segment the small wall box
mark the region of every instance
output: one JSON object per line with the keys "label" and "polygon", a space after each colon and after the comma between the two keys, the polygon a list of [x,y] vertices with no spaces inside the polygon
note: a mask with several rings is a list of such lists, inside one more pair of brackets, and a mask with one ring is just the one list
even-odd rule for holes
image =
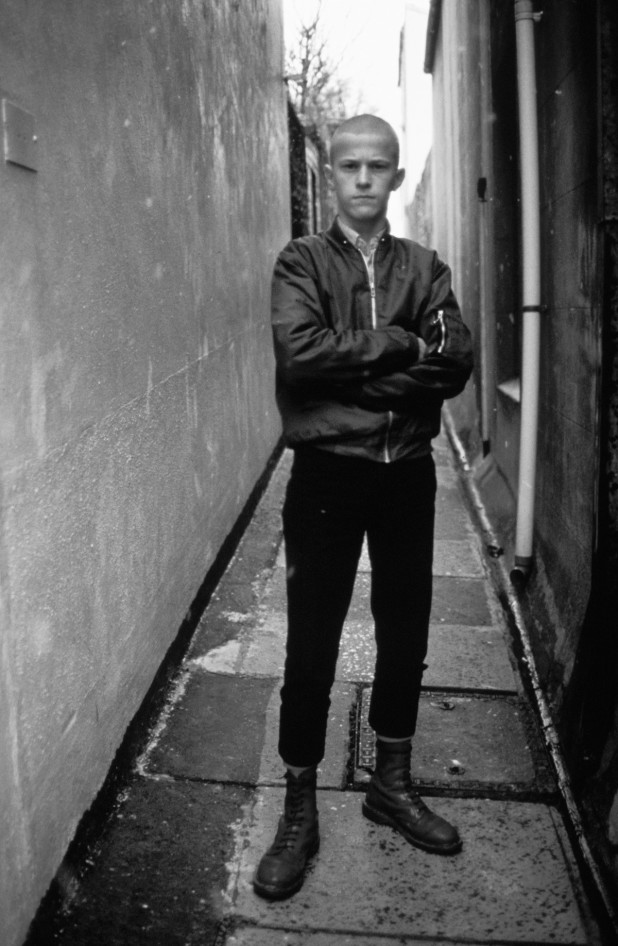
{"label": "small wall box", "polygon": [[4,155],[5,161],[33,171],[37,171],[37,137],[35,133],[35,124],[34,115],[7,99],[2,98],[2,116]]}

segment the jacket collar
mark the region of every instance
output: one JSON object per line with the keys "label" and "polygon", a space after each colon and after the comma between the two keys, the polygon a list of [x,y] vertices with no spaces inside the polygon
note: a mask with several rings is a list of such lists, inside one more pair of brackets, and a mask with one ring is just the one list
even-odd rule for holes
{"label": "jacket collar", "polygon": [[[352,244],[348,237],[343,231],[336,216],[327,232],[326,230],[327,235],[337,242],[343,245]],[[388,221],[386,222],[385,228],[380,238],[380,243],[386,242],[386,241],[391,239],[390,230],[390,225]]]}

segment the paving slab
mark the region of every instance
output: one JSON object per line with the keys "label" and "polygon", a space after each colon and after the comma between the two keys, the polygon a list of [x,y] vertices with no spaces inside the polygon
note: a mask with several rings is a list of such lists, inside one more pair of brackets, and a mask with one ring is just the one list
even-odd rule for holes
{"label": "paving slab", "polygon": [[433,599],[431,617],[431,622],[452,625],[484,626],[495,624],[488,598],[489,588],[486,580],[471,578],[462,578],[451,576],[435,576],[433,584]]}
{"label": "paving slab", "polygon": [[[430,627],[427,663],[428,667],[424,675],[424,685],[438,687],[516,691],[517,686],[508,654],[507,646],[502,631],[494,627],[455,626],[443,624],[437,625],[432,623]],[[372,618],[360,620],[347,620],[344,626],[337,669],[337,679],[371,683],[373,677],[376,651]]]}
{"label": "paving slab", "polygon": [[[452,694],[423,692],[420,699],[417,732],[414,738],[412,772],[415,781],[443,787],[449,790],[467,790],[481,794],[491,790],[528,792],[555,790],[554,781],[548,781],[548,769],[542,745],[533,730],[534,721],[518,697],[456,696]],[[359,742],[358,763],[371,771],[374,766],[374,736],[368,722],[368,712],[371,688],[362,691],[359,709]]]}
{"label": "paving slab", "polygon": [[483,578],[485,574],[477,542],[474,537],[470,536],[462,539],[435,539],[434,544],[434,553],[433,570],[434,576],[453,576],[475,578]]}
{"label": "paving slab", "polygon": [[353,793],[318,792],[322,845],[309,870],[305,885],[295,897],[282,903],[268,903],[254,895],[250,883],[257,861],[272,839],[284,795],[279,789],[260,790],[238,852],[239,868],[227,891],[238,923],[305,933],[329,931],[333,934],[431,939],[471,943],[591,944],[573,882],[574,866],[561,821],[549,807],[521,802],[457,799],[431,801],[435,809],[458,825],[465,843],[462,853],[453,857],[439,857],[416,850],[388,828],[374,825],[360,815],[361,796]]}
{"label": "paving slab", "polygon": [[[433,599],[431,619],[435,623],[440,623],[476,626],[493,625],[494,621],[488,597],[489,591],[486,579],[480,578],[435,575],[433,583]],[[371,618],[370,598],[370,575],[360,571],[356,580],[352,601],[347,618],[352,621],[363,621]]]}
{"label": "paving slab", "polygon": [[238,827],[245,822],[252,792],[242,787],[181,783],[164,779],[139,779],[126,790],[122,803],[88,861],[89,869],[80,882],[70,903],[46,928],[44,937],[36,942],[64,946],[202,946],[215,942],[227,907],[224,896],[229,879],[229,864],[236,849]]}
{"label": "paving slab", "polygon": [[469,518],[461,499],[459,488],[455,486],[451,488],[439,487],[436,499],[436,507],[434,533],[435,540],[446,539],[460,539],[467,534],[470,528]]}
{"label": "paving slab", "polygon": [[253,580],[237,580],[232,574],[223,577],[200,620],[189,650],[189,657],[198,657],[216,647],[222,647],[229,641],[234,639],[244,630],[249,630],[258,624],[260,613],[259,608],[263,593],[263,586],[268,576],[253,577]]}
{"label": "paving slab", "polygon": [[509,655],[508,646],[501,628],[495,626],[485,627],[439,624],[431,623],[430,627],[426,669],[423,679],[424,686],[518,692],[518,684]]}
{"label": "paving slab", "polygon": [[285,613],[287,608],[287,598],[285,578],[285,567],[277,565],[270,574],[267,581],[264,586],[258,609],[259,613],[263,615],[272,612],[280,612]]}
{"label": "paving slab", "polygon": [[[357,697],[356,687],[350,685],[335,683],[331,693],[331,704],[328,723],[325,756],[318,769],[318,780],[322,788],[342,789],[347,781],[347,772],[352,750],[351,723],[355,713]],[[266,712],[266,729],[259,776],[259,784],[284,784],[284,769],[278,751],[278,724],[280,700],[278,687],[273,693]]]}
{"label": "paving slab", "polygon": [[[439,575],[434,577],[433,586],[433,601],[431,619],[435,623],[458,624],[476,626],[489,625],[493,623],[488,597],[487,581],[481,578],[466,578]],[[358,572],[353,595],[347,619],[354,621],[366,620],[371,617],[370,600],[370,574]]]}
{"label": "paving slab", "polygon": [[343,629],[336,672],[336,679],[341,681],[372,682],[374,673],[376,652],[373,621],[370,615],[360,619],[352,617],[347,619]]}
{"label": "paving slab", "polygon": [[282,677],[284,668],[287,627],[287,619],[285,613],[270,612],[265,615],[251,628],[242,628],[237,637],[209,650],[199,657],[195,657],[193,662],[204,670],[212,673],[263,676],[269,678]]}
{"label": "paving slab", "polygon": [[196,670],[189,678],[183,693],[168,713],[165,725],[156,742],[149,750],[142,766],[145,772],[171,775],[176,778],[187,778],[224,782],[256,783],[259,775],[268,708],[274,690],[279,688],[278,681],[272,679],[221,675]]}

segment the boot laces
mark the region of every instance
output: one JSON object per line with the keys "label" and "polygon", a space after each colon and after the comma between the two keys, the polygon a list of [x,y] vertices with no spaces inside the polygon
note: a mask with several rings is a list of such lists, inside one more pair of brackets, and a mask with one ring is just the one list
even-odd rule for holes
{"label": "boot laces", "polygon": [[289,787],[285,806],[284,815],[278,832],[273,844],[272,852],[277,853],[285,849],[293,849],[297,843],[299,833],[304,823],[305,809],[302,786],[288,783]]}
{"label": "boot laces", "polygon": [[419,813],[423,813],[429,811],[428,807],[422,798],[414,788],[409,770],[406,768],[401,771],[400,777],[396,786],[397,790],[406,796],[410,803]]}

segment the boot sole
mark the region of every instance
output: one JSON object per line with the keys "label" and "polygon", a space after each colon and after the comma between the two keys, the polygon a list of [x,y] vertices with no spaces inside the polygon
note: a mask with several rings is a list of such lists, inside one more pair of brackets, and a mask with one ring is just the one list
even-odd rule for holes
{"label": "boot sole", "polygon": [[377,824],[390,827],[402,836],[407,841],[414,846],[427,852],[445,855],[450,855],[458,853],[462,848],[462,842],[460,839],[456,842],[450,845],[432,845],[422,840],[416,838],[408,832],[404,831],[395,819],[385,813],[374,808],[364,801],[362,805],[362,813],[369,820]]}
{"label": "boot sole", "polygon": [[299,891],[303,885],[307,868],[310,860],[318,852],[320,845],[319,837],[308,852],[305,866],[297,879],[290,885],[284,888],[260,883],[255,877],[252,883],[254,891],[258,896],[271,901],[287,899]]}

